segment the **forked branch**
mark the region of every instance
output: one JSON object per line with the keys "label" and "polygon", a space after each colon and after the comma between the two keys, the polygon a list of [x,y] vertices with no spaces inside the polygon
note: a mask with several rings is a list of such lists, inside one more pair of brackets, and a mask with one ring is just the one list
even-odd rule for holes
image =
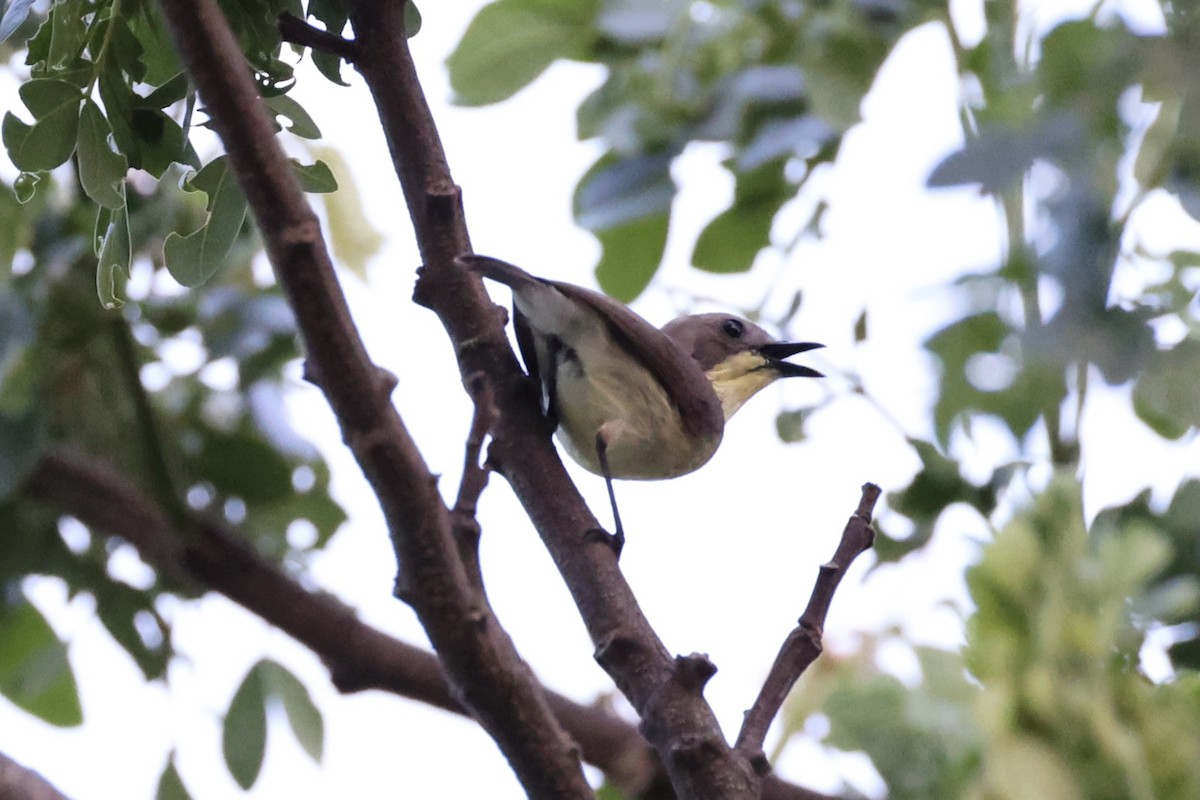
{"label": "forked branch", "polygon": [[855,558],[873,545],[875,534],[870,524],[874,507],[880,494],[879,486],[869,483],[864,485],[858,507],[847,523],[833,558],[821,567],[807,605],[796,626],[787,636],[753,705],[746,713],[735,747],[736,751],[749,760],[760,773],[770,769],[762,752],[767,730],[795,683],[822,651],[822,640],[825,621],[836,589]]}

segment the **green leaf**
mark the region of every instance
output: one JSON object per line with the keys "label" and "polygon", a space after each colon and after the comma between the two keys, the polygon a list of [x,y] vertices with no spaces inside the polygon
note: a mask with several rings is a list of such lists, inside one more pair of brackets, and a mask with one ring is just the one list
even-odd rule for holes
{"label": "green leaf", "polygon": [[286,668],[274,661],[264,660],[256,667],[262,670],[266,690],[269,696],[280,701],[285,712],[289,725],[300,744],[313,760],[319,762],[322,758],[324,734],[323,721],[320,711],[313,702],[307,688]]}
{"label": "green leaf", "polygon": [[776,214],[781,206],[792,194],[784,179],[782,162],[772,162],[753,172],[738,174],[734,203],[709,223],[701,233],[696,243],[692,258],[694,266],[708,272],[723,274],[749,271],[758,252],[769,244],[769,234]]}
{"label": "green leaf", "polygon": [[416,3],[409,0],[405,5],[404,13],[405,33],[406,38],[412,38],[420,31],[423,23],[422,15]]}
{"label": "green leaf", "polygon": [[190,86],[187,74],[183,72],[179,72],[170,78],[148,95],[136,101],[141,108],[162,109],[182,100],[187,96]]}
{"label": "green leaf", "polygon": [[0,640],[5,643],[0,649],[0,692],[16,705],[50,724],[62,727],[79,725],[83,720],[77,686],[67,656],[66,648],[37,609],[26,601],[19,600],[14,603],[0,602]]}
{"label": "green leaf", "polygon": [[599,232],[644,218],[669,212],[676,190],[669,170],[675,154],[670,152],[621,158],[609,153],[597,161],[580,180],[574,195],[574,213],[578,224],[594,232]]}
{"label": "green leaf", "polygon": [[231,170],[226,156],[221,156],[208,164],[185,183],[185,190],[206,192],[208,217],[199,230],[185,236],[175,232],[168,234],[164,244],[164,258],[168,271],[181,284],[188,287],[201,286],[219,271],[238,236],[246,215],[246,202]]}
{"label": "green leaf", "polygon": [[1133,405],[1138,416],[1157,433],[1167,439],[1178,439],[1200,424],[1200,340],[1189,337],[1170,350],[1156,354],[1136,381],[1133,391]]}
{"label": "green leaf", "polygon": [[323,196],[328,224],[327,231],[337,262],[361,278],[366,279],[366,262],[378,252],[383,242],[383,235],[371,225],[362,207],[361,196],[339,151],[333,148],[318,148],[313,152],[323,162],[329,165],[338,183],[338,191]]}
{"label": "green leaf", "polygon": [[557,58],[582,58],[597,35],[591,25],[599,4],[596,0],[498,0],[483,8],[472,20],[458,45],[447,61],[455,102],[465,105],[482,105],[507,99],[536,78]]}
{"label": "green leaf", "polygon": [[18,176],[13,185],[14,194],[18,202],[23,205],[28,203],[32,200],[36,193],[36,188],[40,181],[40,177],[37,173],[29,172],[21,172]]}
{"label": "green leaf", "polygon": [[[125,285],[130,273],[132,251],[128,215],[124,205],[113,211],[101,210],[97,221],[98,234],[97,293],[103,308],[116,309],[124,304]],[[99,231],[101,224],[104,229]]]}
{"label": "green leaf", "polygon": [[779,438],[786,443],[792,443],[804,440],[806,436],[804,425],[808,413],[803,409],[781,411],[776,417],[776,431]]}
{"label": "green leaf", "polygon": [[23,84],[20,89],[21,98],[35,117],[34,125],[27,125],[10,112],[5,114],[2,129],[3,142],[14,165],[24,171],[43,171],[53,169],[66,161],[75,149],[82,96],[78,88],[62,80],[38,79]]}
{"label": "green leaf", "polygon": [[155,800],[193,800],[184,785],[175,765],[175,757],[173,751],[160,777],[155,796]]}
{"label": "green leaf", "polygon": [[125,198],[123,186],[127,170],[127,162],[123,154],[114,152],[109,145],[110,126],[94,101],[88,98],[84,103],[80,117],[77,146],[80,181],[86,194],[99,205],[111,209],[124,208]]}
{"label": "green leaf", "polygon": [[304,191],[312,193],[328,193],[337,192],[338,184],[329,166],[321,161],[317,161],[310,165],[305,165],[294,159],[288,159],[301,187]]}
{"label": "green leaf", "polygon": [[[348,12],[344,4],[339,0],[310,0],[307,9],[307,15],[321,22],[327,32],[333,35],[341,36],[349,19]],[[337,85],[348,86],[341,76],[342,59],[332,53],[313,51],[312,56],[314,64],[326,78]],[[406,6],[406,14],[413,5],[410,1]]]}
{"label": "green leaf", "polygon": [[274,115],[283,117],[291,123],[287,128],[294,135],[307,139],[317,139],[321,138],[320,130],[311,116],[297,101],[288,95],[279,95],[274,97],[264,98],[264,103]]}
{"label": "green leaf", "polygon": [[595,269],[596,278],[602,290],[607,294],[623,302],[630,302],[644,290],[657,271],[665,250],[669,221],[668,213],[642,217],[619,226],[606,228],[597,234],[602,248],[601,259]]}
{"label": "green leaf", "polygon": [[138,3],[139,12],[127,21],[142,49],[142,60],[145,66],[145,74],[142,80],[152,86],[164,87],[182,75],[183,68],[172,42],[159,13],[157,4],[149,3]]}
{"label": "green leaf", "polygon": [[288,498],[293,492],[291,481],[292,467],[281,454],[261,439],[244,434],[206,431],[201,449],[191,460],[191,467],[196,475],[210,481],[218,491],[239,497],[248,502],[268,502]]}
{"label": "green leaf", "polygon": [[224,720],[222,748],[226,764],[235,780],[243,789],[248,789],[256,780],[260,772],[265,754],[266,726],[265,688],[261,670],[256,666],[249,671],[232,699]]}
{"label": "green leaf", "polygon": [[54,5],[49,22],[51,31],[47,61],[47,66],[52,69],[57,69],[65,66],[77,59],[85,46],[88,32],[86,17],[90,10],[85,0],[61,0]]}
{"label": "green leaf", "polygon": [[82,94],[77,87],[63,80],[51,79],[34,79],[21,85],[19,92],[21,99],[37,121],[61,112],[64,107],[74,109],[77,113]]}

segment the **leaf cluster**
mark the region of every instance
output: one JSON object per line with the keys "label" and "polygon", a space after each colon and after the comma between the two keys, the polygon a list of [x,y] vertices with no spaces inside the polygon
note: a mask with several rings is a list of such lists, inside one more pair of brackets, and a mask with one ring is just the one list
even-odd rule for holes
{"label": "leaf cluster", "polygon": [[735,181],[735,195],[730,207],[709,222],[695,244],[691,262],[700,269],[718,273],[746,272],[760,250],[774,245],[772,220],[818,167],[835,159],[843,132],[858,120],[858,106],[886,55],[905,32],[945,12],[940,3],[793,2],[789,0],[694,2],[647,0],[496,0],[478,13],[448,61],[452,86],[460,103],[475,105],[502,101],[528,84],[559,58],[598,64],[606,69],[606,80],[578,109],[579,138],[599,140],[605,152],[578,183],[574,203],[577,222],[595,234],[603,250],[595,275],[605,292],[627,302],[642,292],[656,273],[664,251],[677,187],[671,167],[691,142],[723,143],[729,152],[723,164]]}

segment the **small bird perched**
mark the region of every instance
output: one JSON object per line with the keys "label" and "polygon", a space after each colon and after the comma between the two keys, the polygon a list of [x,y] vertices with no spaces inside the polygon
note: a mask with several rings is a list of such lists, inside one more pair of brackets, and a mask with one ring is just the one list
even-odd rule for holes
{"label": "small bird perched", "polygon": [[605,478],[617,529],[610,541],[618,556],[625,539],[612,486],[613,478],[649,480],[679,477],[698,469],[712,457],[721,442],[725,422],[752,396],[781,377],[824,377],[817,370],[783,361],[786,357],[824,346],[816,343],[779,342],[751,321],[726,314],[712,313],[679,317],[659,330],[619,302],[600,293],[570,284],[538,278],[513,265],[490,257],[462,256],[459,260],[487,278],[512,288],[516,339],[529,374],[542,388],[544,412],[569,455],[584,468]]}

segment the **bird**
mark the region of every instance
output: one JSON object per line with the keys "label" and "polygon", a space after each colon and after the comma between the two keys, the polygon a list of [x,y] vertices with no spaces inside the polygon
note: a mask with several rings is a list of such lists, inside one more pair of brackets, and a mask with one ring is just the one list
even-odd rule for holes
{"label": "bird", "polygon": [[458,261],[484,277],[512,290],[514,334],[528,374],[541,386],[542,411],[568,455],[585,469],[605,479],[613,514],[615,532],[606,538],[618,556],[626,542],[613,488],[613,479],[662,480],[689,474],[709,461],[722,441],[725,423],[756,393],[781,378],[825,376],[815,369],[785,361],[786,357],[824,347],[820,343],[779,341],[755,323],[732,314],[710,313],[682,316],[658,329],[618,300],[581,286],[537,277],[512,264],[489,256],[463,255]]}

